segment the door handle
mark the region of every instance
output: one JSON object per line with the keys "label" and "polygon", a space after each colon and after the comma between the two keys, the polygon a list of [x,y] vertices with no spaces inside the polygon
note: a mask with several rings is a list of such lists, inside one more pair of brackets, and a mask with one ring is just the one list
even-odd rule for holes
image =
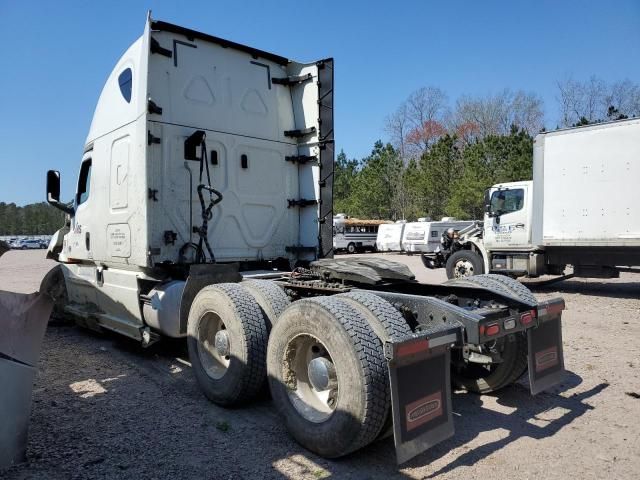
{"label": "door handle", "polygon": [[518,223],[514,225],[516,226],[514,227],[519,228],[525,228],[525,224],[523,223]]}

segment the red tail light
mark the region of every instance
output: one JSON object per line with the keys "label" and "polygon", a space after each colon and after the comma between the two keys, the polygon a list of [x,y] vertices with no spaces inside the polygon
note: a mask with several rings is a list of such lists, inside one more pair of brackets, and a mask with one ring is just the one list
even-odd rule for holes
{"label": "red tail light", "polygon": [[500,329],[499,325],[497,324],[492,324],[485,327],[485,336],[493,336],[499,333]]}
{"label": "red tail light", "polygon": [[533,311],[526,312],[522,314],[521,315],[520,320],[522,325],[528,325],[532,323],[535,317],[535,311],[531,310]]}

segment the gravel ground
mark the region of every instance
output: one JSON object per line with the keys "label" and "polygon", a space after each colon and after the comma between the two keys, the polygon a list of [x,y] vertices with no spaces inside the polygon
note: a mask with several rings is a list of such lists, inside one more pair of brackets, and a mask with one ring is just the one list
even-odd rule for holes
{"label": "gravel ground", "polygon": [[[27,463],[0,473],[2,479],[108,478],[213,478],[217,479],[264,478],[287,479],[349,478],[360,479],[415,478],[534,478],[637,479],[640,468],[640,346],[633,340],[640,338],[640,277],[624,274],[618,280],[570,280],[534,292],[541,298],[564,296],[567,306],[564,318],[565,363],[569,372],[563,384],[532,399],[524,382],[493,395],[480,396],[456,391],[453,400],[456,435],[400,468],[396,467],[392,439],[383,440],[338,461],[327,461],[302,449],[287,435],[267,397],[241,409],[222,409],[208,402],[199,391],[188,365],[184,342],[161,342],[148,349],[115,335],[99,335],[71,326],[50,325],[46,335],[34,391]],[[42,251],[11,252],[0,258],[0,289],[25,292],[34,291],[53,262],[44,260]],[[426,271],[416,256],[384,255],[388,259],[406,262],[421,281],[440,282],[445,279],[442,271]]]}

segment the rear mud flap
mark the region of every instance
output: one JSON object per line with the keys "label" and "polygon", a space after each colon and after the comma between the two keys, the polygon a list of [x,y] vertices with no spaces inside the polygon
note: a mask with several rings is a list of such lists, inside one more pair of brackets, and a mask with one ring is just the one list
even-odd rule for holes
{"label": "rear mud flap", "polygon": [[538,327],[528,330],[528,368],[531,394],[535,395],[561,382],[565,374],[562,339],[561,313],[565,303],[559,299],[541,303],[538,307]]}
{"label": "rear mud flap", "polygon": [[450,345],[457,341],[460,329],[455,328],[435,333],[417,335],[398,343],[389,342],[384,346],[389,364],[392,404],[394,439],[398,464],[403,463],[444,440],[451,437],[454,433],[451,404],[450,359]]}

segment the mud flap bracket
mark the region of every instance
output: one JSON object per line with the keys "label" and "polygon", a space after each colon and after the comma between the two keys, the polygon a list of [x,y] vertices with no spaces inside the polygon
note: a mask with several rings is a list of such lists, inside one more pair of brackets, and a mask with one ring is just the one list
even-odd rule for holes
{"label": "mud flap bracket", "polygon": [[417,334],[398,342],[386,342],[385,347],[385,354],[389,363],[392,404],[394,440],[398,465],[405,462],[454,434],[454,428],[452,416],[450,370],[450,345],[460,340],[461,328],[449,328],[438,331]]}
{"label": "mud flap bracket", "polygon": [[528,368],[531,394],[535,395],[561,382],[565,374],[562,339],[561,314],[564,307],[564,302],[561,298],[542,302],[538,305],[538,327],[528,330]]}

